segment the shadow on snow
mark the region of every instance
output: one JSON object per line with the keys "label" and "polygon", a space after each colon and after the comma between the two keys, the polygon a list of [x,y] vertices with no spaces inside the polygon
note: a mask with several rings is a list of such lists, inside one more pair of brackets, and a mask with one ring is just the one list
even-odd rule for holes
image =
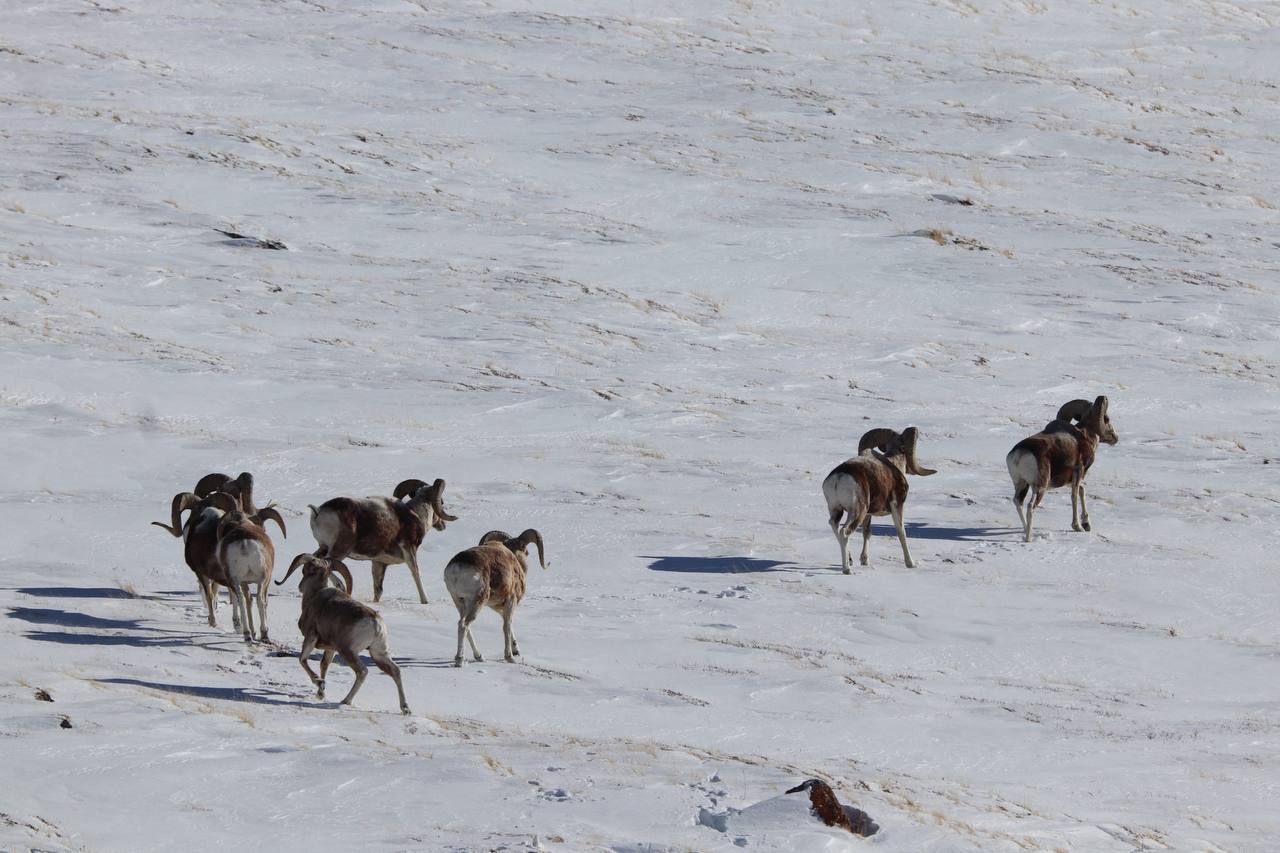
{"label": "shadow on snow", "polygon": [[96,680],[104,684],[116,684],[141,687],[157,691],[198,698],[281,706],[290,706],[310,708],[323,707],[337,704],[321,701],[303,701],[281,692],[260,688],[210,687],[180,685],[152,682],[130,678],[105,678]]}
{"label": "shadow on snow", "polygon": [[[991,527],[942,527],[929,525],[927,522],[904,522],[905,531],[908,539],[963,541],[984,541],[996,537],[1005,537],[1023,534],[1021,528]],[[872,524],[872,535],[896,537],[896,530],[892,524]],[[859,538],[859,534],[855,534],[855,539]]]}
{"label": "shadow on snow", "polygon": [[649,569],[655,571],[690,573],[725,574],[756,572],[795,571],[801,570],[790,562],[744,557],[723,556],[719,557],[665,556],[660,557],[641,555],[641,558],[650,560]]}

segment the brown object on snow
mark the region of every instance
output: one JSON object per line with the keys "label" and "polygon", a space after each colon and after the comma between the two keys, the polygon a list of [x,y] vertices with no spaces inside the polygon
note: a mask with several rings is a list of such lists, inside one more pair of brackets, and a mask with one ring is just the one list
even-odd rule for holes
{"label": "brown object on snow", "polygon": [[865,838],[874,834],[880,829],[867,813],[855,808],[842,805],[829,785],[819,779],[810,779],[800,785],[786,791],[786,795],[807,790],[811,804],[811,813],[828,826],[839,827]]}

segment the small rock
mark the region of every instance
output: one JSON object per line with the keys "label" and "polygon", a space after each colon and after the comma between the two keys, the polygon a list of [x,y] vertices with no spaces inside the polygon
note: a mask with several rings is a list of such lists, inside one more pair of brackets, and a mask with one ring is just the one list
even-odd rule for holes
{"label": "small rock", "polygon": [[35,691],[35,699],[39,701],[50,702],[54,702],[54,700],[50,694],[46,690],[37,688]]}
{"label": "small rock", "polygon": [[60,727],[64,729],[70,729],[74,727],[67,716],[63,716],[60,723]]}

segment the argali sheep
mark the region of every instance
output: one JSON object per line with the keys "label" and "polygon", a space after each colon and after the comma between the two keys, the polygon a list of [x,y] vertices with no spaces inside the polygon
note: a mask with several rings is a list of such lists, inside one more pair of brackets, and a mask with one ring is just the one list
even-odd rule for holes
{"label": "argali sheep", "polygon": [[861,565],[868,566],[868,546],[871,533],[871,518],[877,516],[892,515],[907,567],[915,567],[909,552],[903,522],[903,508],[908,492],[907,474],[925,476],[935,474],[936,470],[919,467],[916,460],[917,428],[909,427],[901,433],[885,428],[871,429],[860,438],[857,456],[839,465],[823,480],[823,492],[829,511],[829,522],[839,544],[844,574],[850,574],[852,562],[848,543],[860,523],[863,527],[863,544],[860,560]]}
{"label": "argali sheep", "polygon": [[[241,510],[240,496],[216,491],[202,498],[191,492],[178,493],[173,498],[171,508],[172,526],[159,521],[150,523],[184,539],[184,560],[197,578],[198,585],[208,611],[208,622],[211,627],[216,627],[217,590],[219,585],[230,587],[230,581],[218,558],[218,531],[223,514]],[[268,518],[276,521],[284,534],[284,523],[275,508],[268,506],[249,516],[260,528]],[[240,614],[234,607],[234,595],[229,590],[233,605],[233,624],[237,631],[241,629]],[[181,520],[182,512],[190,512],[184,525]]]}
{"label": "argali sheep", "polygon": [[196,495],[203,498],[216,491],[223,491],[238,497],[243,511],[251,515],[258,511],[253,499],[254,478],[250,472],[242,472],[235,478],[219,473],[210,473],[200,479],[193,490]]}
{"label": "argali sheep", "polygon": [[217,558],[227,579],[233,607],[238,611],[246,642],[252,642],[254,628],[249,585],[256,585],[261,640],[268,641],[267,612],[267,597],[274,566],[274,547],[266,531],[260,524],[268,518],[275,520],[284,535],[285,528],[283,520],[272,506],[261,508],[253,517],[241,511],[226,512],[220,520],[217,532]]}
{"label": "argali sheep", "polygon": [[444,510],[442,499],[446,481],[439,479],[429,486],[423,480],[409,479],[396,486],[393,498],[373,496],[361,499],[346,497],[334,498],[317,507],[311,505],[311,529],[319,546],[314,555],[340,561],[347,558],[371,561],[375,603],[381,599],[385,572],[388,565],[403,563],[408,565],[422,604],[429,603],[421,582],[416,553],[428,529],[444,530],[447,522],[457,519]]}
{"label": "argali sheep", "polygon": [[[1084,399],[1072,400],[1061,407],[1056,416],[1041,432],[1019,441],[1006,456],[1006,464],[1014,486],[1013,501],[1024,529],[1025,541],[1031,542],[1033,512],[1040,504],[1048,489],[1070,485],[1072,498],[1072,530],[1088,532],[1091,528],[1085,496],[1084,479],[1094,461],[1099,441],[1115,446],[1119,439],[1108,417],[1108,397],[1099,395],[1092,403]],[[1030,490],[1031,496],[1024,513],[1023,504]]]}
{"label": "argali sheep", "polygon": [[[216,628],[217,587],[230,584],[217,558],[217,532],[224,513],[239,510],[239,503],[236,497],[224,492],[215,492],[203,498],[197,497],[193,492],[175,494],[172,504],[173,527],[157,521],[150,523],[184,539],[184,560],[196,576],[199,589],[207,608],[209,625]],[[241,627],[238,611],[233,607],[233,625],[238,631]],[[190,511],[185,523],[181,525],[181,514]]]}
{"label": "argali sheep", "polygon": [[[345,663],[356,672],[355,682],[340,704],[349,706],[366,678],[369,669],[360,661],[360,653],[367,650],[377,666],[394,680],[398,691],[401,712],[410,713],[403,687],[400,670],[389,654],[386,624],[376,610],[352,598],[345,592],[329,584],[331,572],[337,571],[350,581],[350,571],[339,561],[302,553],[294,558],[285,576],[276,585],[283,584],[300,565],[303,569],[299,589],[302,595],[301,614],[297,624],[304,638],[298,659],[317,689],[317,698],[324,700],[327,671],[336,653],[341,654]],[[318,647],[323,653],[318,677],[309,665],[309,656]]]}
{"label": "argali sheep", "polygon": [[454,666],[462,667],[464,636],[469,643],[476,661],[484,660],[471,633],[471,626],[484,606],[489,606],[503,615],[504,659],[511,663],[520,653],[512,625],[514,609],[526,592],[527,550],[530,544],[536,545],[540,564],[546,569],[542,536],[537,530],[527,529],[517,537],[510,537],[500,531],[491,531],[481,538],[481,544],[463,551],[453,557],[444,570],[445,585],[459,613],[457,650]]}

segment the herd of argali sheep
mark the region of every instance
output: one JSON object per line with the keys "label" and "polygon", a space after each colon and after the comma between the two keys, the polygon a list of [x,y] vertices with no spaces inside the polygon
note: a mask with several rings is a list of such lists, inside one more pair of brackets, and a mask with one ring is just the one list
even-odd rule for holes
{"label": "herd of argali sheep", "polygon": [[[372,563],[373,601],[381,601],[386,566],[405,563],[410,571],[422,604],[428,603],[418,570],[417,551],[429,529],[441,531],[456,518],[443,508],[444,480],[408,479],[396,486],[391,497],[336,497],[310,509],[310,525],[319,548],[294,557],[280,585],[302,567],[300,629],[303,638],[299,660],[323,700],[327,670],[336,654],[357,673],[355,682],[340,704],[349,706],[368,673],[359,656],[366,650],[376,665],[395,680],[403,713],[409,713],[399,670],[389,653],[386,625],[377,610],[353,598],[354,582],[345,557]],[[206,604],[209,624],[216,627],[217,587],[226,586],[232,605],[234,627],[253,643],[252,586],[256,586],[260,639],[267,640],[267,597],[275,562],[274,547],[264,525],[272,519],[286,536],[284,520],[271,504],[258,508],[253,499],[254,477],[248,471],[234,478],[216,473],[202,477],[191,492],[179,492],[171,502],[171,523],[151,522],[184,540],[184,556]],[[845,574],[851,573],[850,540],[861,524],[864,537],[859,563],[867,565],[872,516],[892,516],[907,568],[913,568],[902,515],[908,491],[907,475],[928,476],[937,472],[916,462],[917,428],[909,427],[900,432],[885,428],[870,429],[859,441],[858,454],[835,467],[821,485]],[[1026,542],[1032,539],[1032,517],[1048,489],[1071,486],[1073,530],[1091,530],[1083,483],[1101,441],[1113,445],[1119,440],[1109,420],[1107,397],[1099,396],[1091,403],[1080,398],[1066,403],[1042,431],[1017,443],[1005,457]],[[455,666],[463,666],[464,642],[469,642],[475,661],[484,660],[471,633],[471,624],[486,605],[503,614],[504,660],[512,662],[521,654],[512,628],[513,612],[526,593],[527,549],[536,544],[540,564],[546,569],[541,533],[529,528],[516,537],[497,530],[486,533],[475,546],[459,552],[444,566],[444,583],[459,613]],[[308,659],[315,650],[323,652],[318,677]]]}

